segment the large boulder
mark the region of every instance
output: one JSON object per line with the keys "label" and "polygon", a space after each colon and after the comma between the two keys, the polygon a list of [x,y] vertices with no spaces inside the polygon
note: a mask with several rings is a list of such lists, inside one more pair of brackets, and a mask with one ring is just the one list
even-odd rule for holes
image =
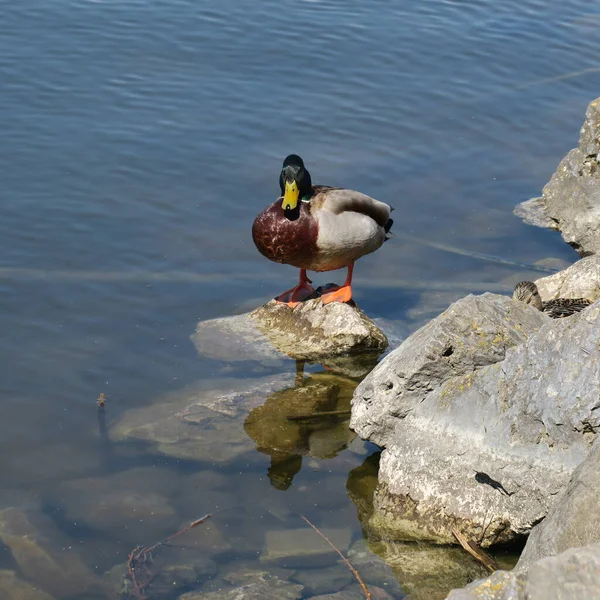
{"label": "large boulder", "polygon": [[566,269],[552,275],[538,279],[536,283],[543,300],[550,300],[560,298],[586,298],[594,301],[600,298],[600,256],[594,255],[581,259]]}
{"label": "large boulder", "polygon": [[600,544],[594,544],[581,548],[571,549],[557,556],[545,558],[533,563],[527,571],[497,571],[488,578],[474,582],[462,589],[454,590],[447,596],[447,600],[479,600],[483,598],[487,600],[598,600],[600,596]]}
{"label": "large boulder", "polygon": [[554,224],[554,228],[560,230],[564,239],[583,257],[600,252],[600,165],[599,161],[600,143],[600,97],[589,104],[583,126],[581,130],[578,148],[573,149],[563,158],[549,183],[544,187],[542,197],[520,205],[515,212],[531,224],[546,226],[550,222]]}
{"label": "large boulder", "polygon": [[355,391],[351,425],[359,435],[384,447],[370,526],[391,539],[428,539],[438,542],[454,542],[453,527],[485,546],[506,542],[528,533],[535,524],[546,516],[554,498],[565,488],[574,469],[584,460],[600,423],[597,412],[600,381],[600,303],[568,319],[552,320],[530,307],[499,296],[488,294],[462,299],[409,338],[377,366]]}
{"label": "large boulder", "polygon": [[600,542],[600,505],[597,500],[600,495],[600,444],[596,442],[587,458],[576,470],[566,490],[556,501],[546,519],[534,528],[517,565],[517,569],[522,570],[528,568],[537,560],[544,557],[556,555],[570,548]]}
{"label": "large boulder", "polygon": [[356,389],[353,401],[351,426],[363,438],[385,447],[394,436],[395,428],[427,394],[453,378],[473,372],[477,368],[503,360],[507,348],[524,342],[544,324],[549,321],[549,317],[507,297],[488,293],[480,296],[470,295],[454,303],[444,312],[413,334],[383,360]]}

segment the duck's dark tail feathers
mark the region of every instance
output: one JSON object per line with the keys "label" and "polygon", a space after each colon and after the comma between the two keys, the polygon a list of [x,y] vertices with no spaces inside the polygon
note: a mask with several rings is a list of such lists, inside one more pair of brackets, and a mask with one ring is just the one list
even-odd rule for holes
{"label": "duck's dark tail feathers", "polygon": [[393,224],[393,221],[390,217],[384,226],[384,228],[386,235],[386,240],[387,240],[396,236],[390,231]]}

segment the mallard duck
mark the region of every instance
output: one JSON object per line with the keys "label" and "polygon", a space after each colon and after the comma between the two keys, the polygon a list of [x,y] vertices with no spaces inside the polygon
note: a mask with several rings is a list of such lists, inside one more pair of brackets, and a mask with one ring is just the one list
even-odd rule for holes
{"label": "mallard duck", "polygon": [[570,316],[581,311],[591,304],[590,300],[582,298],[572,299],[566,298],[562,298],[546,301],[542,301],[539,291],[535,283],[528,281],[522,281],[516,285],[513,294],[513,299],[526,303],[543,312],[553,318],[561,318]]}
{"label": "mallard duck", "polygon": [[312,184],[311,176],[300,156],[292,154],[284,160],[279,179],[281,197],[260,213],[253,223],[252,234],[255,245],[264,256],[275,262],[293,265],[300,269],[299,284],[277,296],[275,300],[289,304],[292,308],[315,292],[305,271],[310,270],[319,272],[347,268],[347,276],[343,285],[328,289],[321,297],[324,305],[333,301],[348,302],[352,297],[352,278],[354,263],[357,259],[378,249],[386,240],[393,222],[390,216],[392,207],[357,191]]}

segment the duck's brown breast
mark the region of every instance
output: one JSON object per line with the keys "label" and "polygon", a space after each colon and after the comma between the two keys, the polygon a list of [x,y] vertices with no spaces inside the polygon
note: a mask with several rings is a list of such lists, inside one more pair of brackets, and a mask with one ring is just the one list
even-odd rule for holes
{"label": "duck's brown breast", "polygon": [[299,202],[299,213],[297,218],[293,220],[288,218],[282,208],[282,202],[281,197],[268,207],[255,219],[252,229],[253,240],[258,250],[266,257],[275,262],[293,265],[299,268],[309,268],[312,259],[317,251],[316,244],[318,233],[317,223],[311,214],[310,203],[304,202]]}

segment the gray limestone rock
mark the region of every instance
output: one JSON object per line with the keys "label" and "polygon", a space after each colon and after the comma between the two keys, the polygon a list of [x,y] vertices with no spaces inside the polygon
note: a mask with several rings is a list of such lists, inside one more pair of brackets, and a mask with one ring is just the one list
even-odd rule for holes
{"label": "gray limestone rock", "polygon": [[251,317],[276,348],[294,358],[305,359],[352,354],[384,352],[388,345],[388,341],[384,333],[358,308],[344,303],[335,302],[325,305],[318,299],[300,303],[294,310],[279,302],[272,301],[252,312]]}
{"label": "gray limestone rock", "polygon": [[560,298],[585,298],[594,301],[600,298],[600,257],[594,255],[579,260],[568,268],[550,276],[541,278],[535,282],[543,300],[550,300]]}
{"label": "gray limestone rock", "polygon": [[487,293],[480,296],[470,295],[454,303],[443,313],[413,334],[379,364],[356,389],[353,400],[351,427],[363,438],[385,447],[389,435],[394,435],[394,425],[405,417],[432,391],[447,381],[459,376],[471,373],[479,367],[498,362],[503,359],[507,348],[522,343],[550,319],[545,315],[507,297]]}
{"label": "gray limestone rock", "polygon": [[463,299],[405,341],[374,370],[357,389],[354,395],[352,425],[359,435],[384,446],[370,527],[391,539],[428,539],[439,542],[453,543],[452,526],[486,546],[508,541],[526,533],[547,514],[555,496],[564,489],[574,469],[585,458],[600,423],[597,412],[600,383],[600,303],[569,319],[551,320],[532,308],[501,297],[487,294]]}
{"label": "gray limestone rock", "polygon": [[[284,357],[313,361],[366,354],[379,355],[388,347],[388,339],[375,323],[356,307],[349,304],[334,302],[324,306],[319,298],[303,302],[293,309],[273,300],[250,313],[200,322],[192,339],[199,354],[213,359],[231,361],[256,361],[267,366],[281,363]],[[373,365],[372,361],[365,369],[360,369],[358,375],[364,375]]]}
{"label": "gray limestone rock", "polygon": [[[544,188],[542,197],[532,212],[531,200],[517,208],[517,214],[536,215],[525,219],[536,224],[546,222],[549,218],[554,224],[554,228],[560,230],[564,239],[582,256],[599,253],[600,244],[600,97],[589,104],[580,136],[579,146],[571,151],[564,157],[550,181]],[[540,220],[540,209],[542,216]]]}
{"label": "gray limestone rock", "polygon": [[600,445],[596,442],[588,456],[575,472],[566,490],[556,501],[545,520],[534,528],[517,565],[517,569],[527,569],[538,559],[548,556],[553,556],[573,547],[577,547],[600,542],[600,507],[598,500],[600,493]]}
{"label": "gray limestone rock", "polygon": [[514,209],[513,213],[527,223],[527,224],[542,228],[557,229],[556,221],[549,217],[542,197],[536,197],[521,203]]}
{"label": "gray limestone rock", "polygon": [[499,570],[486,579],[476,581],[461,589],[454,590],[447,596],[447,600],[580,600],[600,600],[600,543],[584,547],[571,549],[557,556],[545,558],[531,564],[528,570],[508,572]]}

